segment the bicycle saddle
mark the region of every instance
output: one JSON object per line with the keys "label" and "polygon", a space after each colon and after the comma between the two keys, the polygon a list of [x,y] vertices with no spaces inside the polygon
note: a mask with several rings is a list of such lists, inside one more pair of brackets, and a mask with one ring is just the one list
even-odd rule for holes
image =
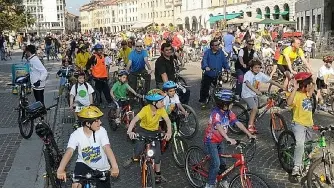
{"label": "bicycle saddle", "polygon": [[29,79],[29,75],[25,75],[27,76],[20,76],[15,79],[15,83],[17,84],[21,84],[28,83]]}

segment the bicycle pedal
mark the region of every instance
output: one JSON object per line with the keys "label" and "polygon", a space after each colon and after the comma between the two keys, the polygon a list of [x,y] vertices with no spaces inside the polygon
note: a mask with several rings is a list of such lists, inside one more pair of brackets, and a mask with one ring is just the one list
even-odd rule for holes
{"label": "bicycle pedal", "polygon": [[48,177],[47,173],[43,173],[43,178],[48,178]]}

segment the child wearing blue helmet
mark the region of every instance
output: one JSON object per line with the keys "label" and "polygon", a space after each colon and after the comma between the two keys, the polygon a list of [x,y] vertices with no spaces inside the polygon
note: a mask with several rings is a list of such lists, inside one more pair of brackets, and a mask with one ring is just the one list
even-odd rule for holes
{"label": "child wearing blue helmet", "polygon": [[163,84],[163,90],[166,94],[166,96],[163,101],[167,112],[169,114],[173,112],[176,108],[176,107],[186,116],[188,116],[188,114],[186,110],[183,107],[179,99],[179,97],[177,93],[176,92],[177,85],[175,82],[171,81],[168,81]]}
{"label": "child wearing blue helmet", "polygon": [[[222,144],[223,140],[225,139],[230,142],[232,145],[236,144],[236,141],[228,136],[227,133],[228,127],[230,124],[234,124],[251,138],[257,138],[249,132],[241,122],[239,122],[235,114],[231,111],[232,105],[233,107],[234,95],[231,90],[221,90],[216,92],[214,98],[216,103],[216,107],[212,109],[209,122],[207,128],[205,129],[204,144],[206,153],[211,157],[210,163],[208,181],[206,184],[205,188],[211,188],[215,187],[216,177],[218,174],[224,172],[226,169],[226,165],[223,159],[218,156],[222,153],[224,148]],[[223,181],[224,187],[228,187],[227,181]]]}
{"label": "child wearing blue helmet", "polygon": [[[140,126],[136,128],[136,132],[142,136],[151,137],[155,137],[159,132],[159,121],[162,117],[164,119],[167,125],[167,132],[164,139],[168,141],[171,137],[172,132],[171,129],[171,122],[166,111],[164,107],[163,100],[165,96],[162,90],[156,89],[152,89],[146,94],[145,98],[148,104],[141,109],[141,110],[134,118],[130,123],[127,133],[131,140],[135,138],[136,133],[133,132],[133,129],[138,121],[141,119]],[[156,183],[161,183],[162,180],[160,168],[161,164],[161,160],[160,159],[161,155],[160,142],[156,142],[152,149],[155,151],[155,159],[154,157],[155,165],[156,179]],[[134,157],[124,162],[124,168],[128,168],[133,161],[138,161],[139,155],[143,152],[145,145],[144,141],[137,140],[134,153]]]}

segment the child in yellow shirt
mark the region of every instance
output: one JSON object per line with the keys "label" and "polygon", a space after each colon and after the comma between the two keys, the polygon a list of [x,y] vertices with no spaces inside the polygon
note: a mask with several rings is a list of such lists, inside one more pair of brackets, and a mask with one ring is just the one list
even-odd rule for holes
{"label": "child in yellow shirt", "polygon": [[293,115],[292,126],[292,130],[294,134],[296,140],[296,144],[294,152],[294,166],[291,176],[300,176],[301,174],[302,158],[304,153],[304,145],[305,141],[312,139],[313,133],[312,127],[313,123],[312,111],[313,107],[311,99],[312,94],[314,91],[314,84],[311,73],[303,72],[298,72],[294,77],[294,89],[288,99],[287,104],[292,107]]}
{"label": "child in yellow shirt", "polygon": [[[158,89],[151,89],[145,97],[145,98],[149,105],[144,106],[138,114],[134,118],[130,123],[127,133],[131,140],[135,138],[136,133],[133,132],[133,129],[138,121],[141,119],[140,126],[136,128],[136,132],[140,135],[148,137],[155,137],[159,132],[159,121],[161,118],[164,119],[167,125],[167,132],[164,139],[168,141],[171,137],[171,122],[165,109],[164,106],[163,100],[165,96],[164,92]],[[161,177],[161,173],[160,169],[161,165],[161,161],[160,159],[161,155],[160,142],[155,142],[156,144],[152,148],[155,152],[154,160],[155,164],[156,179],[156,183],[160,183],[162,179]],[[136,143],[134,157],[126,161],[123,166],[125,168],[129,167],[132,162],[138,160],[139,156],[143,151],[145,146],[145,142],[143,141],[137,140]]]}

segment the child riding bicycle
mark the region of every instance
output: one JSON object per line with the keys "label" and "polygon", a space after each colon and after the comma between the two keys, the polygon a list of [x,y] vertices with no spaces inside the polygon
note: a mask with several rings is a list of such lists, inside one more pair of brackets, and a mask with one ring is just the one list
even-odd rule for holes
{"label": "child riding bicycle", "polygon": [[[226,165],[223,159],[218,156],[224,152],[224,148],[222,144],[223,140],[225,139],[233,144],[236,144],[236,141],[227,135],[228,126],[234,124],[238,126],[243,132],[247,134],[249,138],[256,138],[256,136],[252,135],[245,127],[241,122],[239,122],[235,115],[231,110],[235,96],[231,90],[221,90],[215,93],[214,98],[216,105],[216,107],[211,111],[209,124],[205,130],[204,142],[206,153],[211,157],[210,163],[208,181],[205,188],[211,188],[215,187],[216,180],[216,176],[226,170]],[[223,181],[223,186],[228,187],[227,181]]]}
{"label": "child riding bicycle", "polygon": [[[60,163],[59,167],[57,171],[57,178],[66,181],[66,174],[65,169],[71,158],[76,148],[78,148],[78,157],[75,165],[74,174],[77,175],[85,175],[95,170],[102,171],[110,170],[110,175],[114,177],[118,177],[119,171],[115,156],[111,148],[107,132],[101,125],[101,121],[100,118],[104,115],[97,107],[93,106],[89,106],[82,109],[78,114],[78,116],[83,126],[72,133],[68,142],[67,149]],[[105,180],[98,179],[96,183],[97,187],[102,188],[110,188],[110,178],[109,177]],[[83,182],[79,182],[75,179],[73,179],[72,187],[79,187],[83,186]]]}
{"label": "child riding bicycle", "polygon": [[[151,137],[155,137],[159,132],[159,121],[162,117],[164,119],[167,125],[167,132],[164,138],[168,141],[171,137],[172,132],[171,129],[171,122],[166,111],[164,107],[163,100],[165,97],[163,91],[156,89],[152,89],[146,94],[145,98],[149,105],[144,106],[138,114],[134,118],[130,123],[127,132],[128,136],[129,134],[130,139],[134,139],[136,134],[133,130],[137,122],[141,119],[140,126],[135,129],[137,133],[143,136]],[[155,163],[156,183],[161,183],[163,179],[161,175],[161,161],[160,159],[161,155],[160,142],[156,142],[154,148],[152,148],[155,152],[155,157],[154,161]],[[123,166],[126,168],[130,166],[134,161],[138,161],[140,155],[143,151],[145,146],[145,142],[137,140],[134,152],[134,157],[130,158],[131,159],[126,160]]]}
{"label": "child riding bicycle", "polygon": [[78,123],[78,114],[81,110],[82,108],[90,105],[93,104],[93,95],[94,90],[90,84],[85,81],[85,73],[83,72],[79,72],[78,74],[78,78],[77,83],[72,86],[70,93],[70,109],[74,111],[75,113],[76,123],[74,124],[74,128],[77,128],[79,124]]}
{"label": "child riding bicycle", "polygon": [[294,167],[292,171],[292,176],[300,176],[301,174],[300,170],[303,163],[302,160],[304,152],[304,145],[305,141],[310,140],[313,136],[313,132],[312,128],[313,124],[312,107],[311,97],[314,90],[314,84],[311,73],[303,72],[299,72],[294,77],[294,88],[287,101],[287,104],[292,107],[292,115],[293,113],[292,122],[292,130],[294,134],[296,142],[294,153]]}
{"label": "child riding bicycle", "polygon": [[113,99],[117,109],[116,112],[116,117],[117,117],[115,121],[118,125],[121,122],[119,117],[121,109],[124,105],[125,105],[126,101],[121,101],[128,98],[127,93],[129,91],[138,97],[140,97],[142,96],[138,94],[128,85],[127,81],[129,73],[125,70],[120,70],[118,73],[118,78],[119,80],[115,83],[110,91],[110,94]]}
{"label": "child riding bicycle", "polygon": [[170,114],[175,111],[176,107],[177,108],[181,111],[182,115],[183,113],[186,117],[188,114],[183,107],[179,99],[179,97],[177,93],[176,94],[177,85],[175,82],[171,81],[168,81],[163,84],[163,90],[166,94],[166,96],[164,99],[164,103],[167,113]]}
{"label": "child riding bicycle", "polygon": [[60,83],[59,92],[59,96],[61,96],[65,87],[66,81],[73,82],[73,78],[72,78],[74,70],[72,66],[70,66],[69,61],[68,61],[65,59],[63,59],[61,68],[58,70],[57,75],[58,76],[60,77]]}
{"label": "child riding bicycle", "polygon": [[265,74],[261,72],[261,68],[262,64],[260,61],[256,60],[252,60],[250,63],[250,70],[245,73],[244,78],[244,82],[243,82],[241,95],[242,99],[246,102],[248,107],[252,109],[251,112],[248,124],[248,130],[252,133],[256,133],[257,131],[254,124],[256,115],[258,111],[258,107],[259,103],[258,97],[262,94],[259,89],[259,86],[260,82],[269,83],[270,83],[278,87],[283,89],[283,86],[274,81],[270,79],[270,77]]}
{"label": "child riding bicycle", "polygon": [[327,106],[328,105],[324,104],[324,100],[322,94],[327,94],[327,89],[329,77],[332,75],[334,75],[334,69],[331,67],[334,60],[334,58],[331,56],[324,56],[323,58],[324,64],[319,70],[317,76],[316,82],[317,90],[317,99],[320,109],[325,110],[327,110]]}

